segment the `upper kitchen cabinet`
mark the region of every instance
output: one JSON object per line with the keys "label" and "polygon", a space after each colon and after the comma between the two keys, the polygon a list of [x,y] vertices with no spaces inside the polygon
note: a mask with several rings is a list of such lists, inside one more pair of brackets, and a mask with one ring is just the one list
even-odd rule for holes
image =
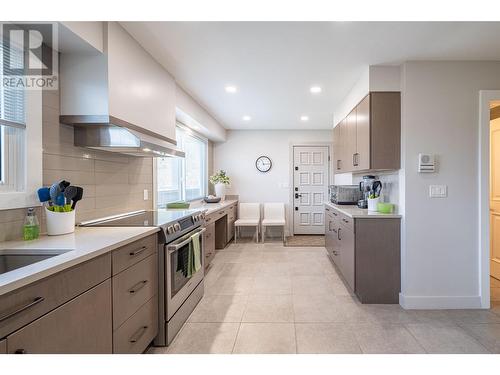
{"label": "upper kitchen cabinet", "polygon": [[148,53],[116,22],[108,22],[105,31],[106,36],[104,50],[108,57],[109,112],[112,116],[124,119],[130,123],[137,124],[153,132],[164,136],[175,142],[175,121],[176,117],[175,106],[176,99],[175,94],[175,82],[172,76]]}
{"label": "upper kitchen cabinet", "polygon": [[69,125],[108,124],[144,133],[148,136],[176,145],[175,129],[176,109],[175,82],[172,76],[116,22],[104,22],[103,27],[103,53],[62,53],[60,58],[61,122]]}
{"label": "upper kitchen cabinet", "polygon": [[399,92],[372,92],[363,99],[350,113],[346,118],[339,122],[334,129],[334,143],[339,151],[335,152],[335,172],[340,173],[373,170],[395,170],[400,168],[401,101]]}

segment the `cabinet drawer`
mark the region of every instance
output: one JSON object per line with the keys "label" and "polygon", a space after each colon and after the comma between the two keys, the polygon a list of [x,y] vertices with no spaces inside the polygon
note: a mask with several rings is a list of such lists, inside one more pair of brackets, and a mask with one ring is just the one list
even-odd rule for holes
{"label": "cabinet drawer", "polygon": [[338,214],[337,219],[338,217],[337,222],[339,223],[347,228],[352,231],[354,230],[354,219],[342,213],[338,212],[337,211]]}
{"label": "cabinet drawer", "polygon": [[56,354],[111,353],[112,348],[111,307],[111,283],[109,279],[31,323],[7,337],[7,345],[9,353],[25,353],[29,354],[52,353]]}
{"label": "cabinet drawer", "polygon": [[157,273],[157,252],[119,274],[113,277],[113,328],[116,329],[154,295],[157,294],[157,286],[158,282]]}
{"label": "cabinet drawer", "polygon": [[50,311],[107,279],[111,276],[111,255],[109,253],[73,267],[0,297],[0,337],[4,337],[19,328],[31,322]]}
{"label": "cabinet drawer", "polygon": [[122,326],[113,333],[113,353],[132,354],[142,353],[158,333],[158,316],[157,295],[154,295],[152,298],[127,320],[124,322]]}
{"label": "cabinet drawer", "polygon": [[216,212],[209,215],[206,215],[205,218],[205,223],[207,224],[215,222],[217,219],[218,218],[216,214],[217,214]]}
{"label": "cabinet drawer", "polygon": [[133,265],[146,258],[157,251],[157,235],[155,234],[126,245],[114,251],[112,255],[112,262],[113,276]]}

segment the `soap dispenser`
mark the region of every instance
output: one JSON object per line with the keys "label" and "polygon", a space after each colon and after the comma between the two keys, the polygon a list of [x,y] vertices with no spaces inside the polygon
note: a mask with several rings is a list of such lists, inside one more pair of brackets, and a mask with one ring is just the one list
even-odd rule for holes
{"label": "soap dispenser", "polygon": [[23,238],[25,241],[37,239],[39,236],[40,228],[38,219],[35,213],[34,208],[29,208],[26,216],[24,221],[23,232]]}

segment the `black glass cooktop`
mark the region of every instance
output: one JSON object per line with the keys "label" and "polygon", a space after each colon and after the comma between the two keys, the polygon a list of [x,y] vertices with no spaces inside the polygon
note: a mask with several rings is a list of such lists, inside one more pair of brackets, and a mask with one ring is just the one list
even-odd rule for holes
{"label": "black glass cooktop", "polygon": [[128,215],[111,219],[83,224],[82,226],[102,227],[139,226],[158,226],[158,227],[173,223],[201,211],[197,210],[156,210],[154,211],[142,211],[138,213]]}

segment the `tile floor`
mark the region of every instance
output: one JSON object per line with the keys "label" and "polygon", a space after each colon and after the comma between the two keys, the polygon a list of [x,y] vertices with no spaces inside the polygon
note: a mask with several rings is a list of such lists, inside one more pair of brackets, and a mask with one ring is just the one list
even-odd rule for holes
{"label": "tile floor", "polygon": [[171,345],[167,348],[152,348],[149,353],[430,353],[500,353],[500,306],[496,303],[491,310],[445,310],[405,311],[398,305],[361,305],[351,294],[330,262],[324,248],[306,247],[284,247],[279,243],[256,244],[252,243],[232,244],[215,256],[212,266],[205,279],[205,295]]}

